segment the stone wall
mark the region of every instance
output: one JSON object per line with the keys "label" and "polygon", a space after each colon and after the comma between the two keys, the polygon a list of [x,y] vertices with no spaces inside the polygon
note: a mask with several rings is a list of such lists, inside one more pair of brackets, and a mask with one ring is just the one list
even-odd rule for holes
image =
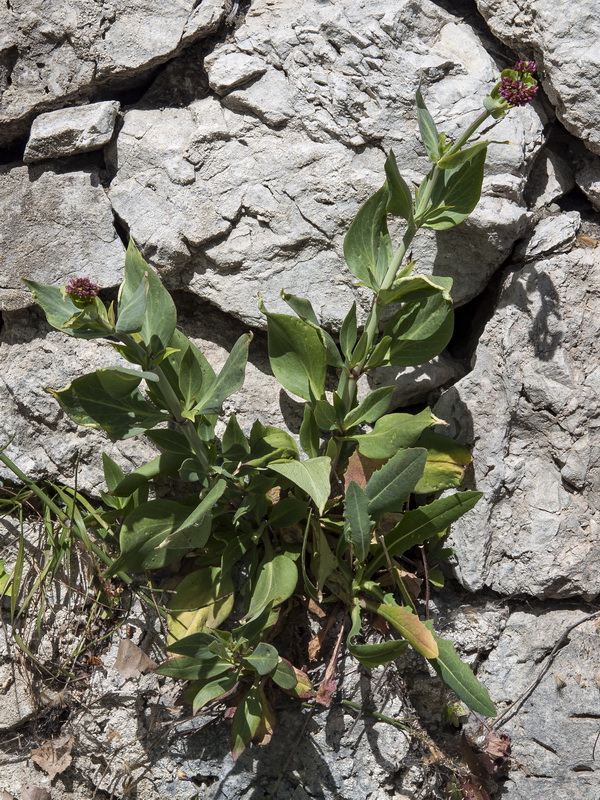
{"label": "stone wall", "polygon": [[[357,292],[342,260],[343,235],[361,202],[381,184],[384,154],[393,147],[405,178],[416,179],[427,170],[412,101],[420,75],[434,119],[451,136],[475,115],[500,70],[519,58],[537,60],[543,90],[534,106],[516,110],[494,127],[491,146],[481,203],[469,219],[450,233],[422,235],[413,248],[421,269],[453,277],[458,326],[447,352],[420,370],[381,370],[377,382],[397,382],[397,407],[429,402],[475,454],[468,485],[486,493],[479,506],[453,527],[456,590],[435,598],[441,622],[475,665],[504,713],[497,730],[512,736],[513,760],[502,790],[505,800],[590,800],[600,795],[596,740],[600,727],[598,684],[600,653],[593,619],[564,633],[593,612],[600,589],[600,449],[595,437],[599,422],[600,202],[599,19],[596,1],[494,0],[250,0],[113,0],[109,2],[8,0],[0,15],[1,166],[0,301],[0,444],[28,475],[72,483],[76,463],[79,486],[92,492],[102,483],[98,454],[103,448],[128,468],[144,462],[152,453],[138,442],[115,445],[68,422],[43,387],[57,387],[115,357],[109,345],[74,342],[47,328],[20,278],[60,284],[84,274],[111,291],[121,279],[125,240],[130,234],[175,296],[184,328],[217,367],[242,329],[257,331],[246,386],[230,402],[247,427],[253,419],[298,426],[295,402],[281,396],[268,368],[257,291],[276,310],[281,288],[309,298],[326,324],[336,329]],[[28,782],[53,798],[116,797],[238,798],[412,800],[440,796],[430,772],[398,731],[368,724],[356,729],[342,712],[305,720],[286,709],[281,743],[247,754],[233,768],[219,727],[170,737],[144,750],[150,707],[170,700],[156,676],[146,676],[133,688],[114,670],[115,642],[87,703],[99,709],[87,717],[81,707],[64,731],[79,737],[73,769],[50,783],[23,751],[7,745],[0,789],[17,796]],[[383,709],[401,715],[402,704],[394,666],[373,696]],[[0,685],[6,704],[19,687],[15,675]],[[121,772],[133,760],[135,781],[130,792]],[[348,698],[360,694],[363,677],[348,681]],[[93,769],[96,749],[109,749],[103,768]],[[28,713],[0,729],[30,724]],[[138,642],[153,647],[150,634]]]}

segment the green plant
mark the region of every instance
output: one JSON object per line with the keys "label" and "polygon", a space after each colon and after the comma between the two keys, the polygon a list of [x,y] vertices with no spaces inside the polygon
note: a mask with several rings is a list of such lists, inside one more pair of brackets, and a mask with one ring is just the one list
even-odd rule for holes
{"label": "green plant", "polygon": [[[435,634],[431,622],[419,619],[417,605],[405,581],[400,559],[412,548],[431,540],[439,558],[446,554],[438,545],[451,524],[475,505],[481,495],[475,491],[459,491],[432,499],[431,495],[459,486],[470,454],[454,441],[430,429],[443,423],[427,408],[417,414],[388,413],[394,387],[379,388],[358,401],[358,380],[379,366],[419,366],[443,351],[454,329],[450,278],[413,274],[414,262],[403,263],[415,234],[423,227],[441,231],[459,224],[473,211],[480,197],[488,141],[468,142],[485,119],[502,117],[510,107],[530,101],[535,93],[532,62],[522,62],[506,71],[484,102],[485,111],[455,143],[438,131],[419,90],[416,97],[422,141],[433,165],[414,193],[401,176],[392,151],[385,162],[385,184],[361,207],[345,238],[344,253],[349,270],[374,296],[364,326],[359,326],[356,303],[350,308],[336,337],[322,327],[309,301],[290,294],[281,295],[296,316],[271,312],[259,301],[267,320],[269,356],[273,373],[285,389],[305,401],[298,445],[287,431],[256,421],[247,435],[232,414],[220,439],[214,433],[225,399],[242,387],[252,334],[241,335],[218,375],[200,351],[178,328],[174,302],[131,241],[126,254],[125,275],[116,303],[106,307],[91,280],[77,279],[64,288],[27,281],[50,324],[69,335],[84,339],[108,338],[117,352],[135,367],[111,366],[78,378],[61,390],[50,390],[65,412],[80,425],[102,429],[115,440],[144,434],[161,452],[155,459],[127,475],[104,453],[103,459],[107,490],[102,496],[107,508],[100,516],[102,525],[119,532],[120,554],[104,573],[156,571],[179,562],[182,579],[170,603],[170,658],[158,671],[192,682],[184,694],[196,710],[215,700],[226,700],[233,713],[233,751],[236,756],[251,742],[267,739],[275,720],[265,689],[270,681],[304,698],[313,693],[307,676],[280,656],[272,641],[292,595],[299,593],[318,604],[343,603],[349,615],[348,652],[369,668],[400,657],[409,645],[422,655],[469,708],[489,717],[496,713],[488,694],[448,642]],[[190,493],[181,499],[148,498],[152,480],[173,476],[189,485]],[[375,644],[362,641],[365,618],[379,617],[400,636]],[[395,249],[387,225],[389,215],[404,219],[404,237]]]}

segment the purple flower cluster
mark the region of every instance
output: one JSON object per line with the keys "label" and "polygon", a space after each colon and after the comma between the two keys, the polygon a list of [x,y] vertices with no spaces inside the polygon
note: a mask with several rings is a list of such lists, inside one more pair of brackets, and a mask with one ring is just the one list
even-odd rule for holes
{"label": "purple flower cluster", "polygon": [[75,302],[82,305],[89,305],[98,294],[100,287],[92,282],[89,278],[74,278],[69,281],[65,288],[65,292]]}
{"label": "purple flower cluster", "polygon": [[524,106],[532,103],[536,96],[537,90],[537,86],[525,82],[519,79],[512,79],[507,76],[501,79],[501,83],[498,90],[501,96],[512,106]]}
{"label": "purple flower cluster", "polygon": [[534,74],[537,72],[536,61],[531,61],[521,60],[516,62],[513,68],[515,71],[525,73]]}

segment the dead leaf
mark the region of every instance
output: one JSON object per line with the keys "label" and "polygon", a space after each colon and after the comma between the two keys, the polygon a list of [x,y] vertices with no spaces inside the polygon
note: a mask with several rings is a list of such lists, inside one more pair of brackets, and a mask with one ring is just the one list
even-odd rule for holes
{"label": "dead leaf", "polygon": [[315,701],[321,705],[328,707],[331,705],[332,699],[337,687],[337,683],[334,678],[334,676],[337,666],[340,649],[344,634],[344,625],[342,625],[339,633],[329,662],[326,668],[324,678],[317,691]]}
{"label": "dead leaf", "polygon": [[33,749],[30,754],[32,759],[43,771],[47,773],[51,781],[53,780],[56,775],[63,772],[71,765],[72,761],[71,751],[75,740],[74,736],[66,736],[59,739],[47,741],[38,748]]}
{"label": "dead leaf", "polygon": [[36,786],[26,785],[22,785],[21,791],[20,800],[51,800],[51,794],[45,789]]}
{"label": "dead leaf", "polygon": [[348,468],[344,477],[346,491],[351,480],[358,484],[360,488],[364,489],[373,473],[382,466],[385,462],[384,460],[377,460],[369,459],[361,455],[357,449],[351,456],[348,463]]}
{"label": "dead leaf", "polygon": [[156,668],[159,665],[145,653],[131,640],[126,638],[120,641],[116,660],[114,666],[123,678],[128,679],[134,678],[152,669]]}
{"label": "dead leaf", "polygon": [[307,648],[308,656],[310,661],[314,661],[318,659],[323,642],[336,619],[334,615],[330,614],[325,621],[323,625],[316,635],[309,641]]}
{"label": "dead leaf", "polygon": [[308,609],[310,613],[318,618],[322,618],[326,616],[328,612],[321,606],[315,601],[311,598],[309,598],[308,603]]}
{"label": "dead leaf", "polygon": [[0,794],[0,800],[14,800],[14,796],[5,791],[1,791]]}

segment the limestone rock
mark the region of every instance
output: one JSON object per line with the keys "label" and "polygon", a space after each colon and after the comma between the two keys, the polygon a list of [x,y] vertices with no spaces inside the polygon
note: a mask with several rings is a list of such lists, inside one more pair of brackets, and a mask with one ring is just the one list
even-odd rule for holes
{"label": "limestone rock", "polygon": [[555,253],[567,252],[572,248],[581,224],[581,218],[579,212],[573,211],[553,216],[544,218],[537,225],[526,241],[518,246],[516,253],[517,258],[521,257],[525,262],[543,258]]}
{"label": "limestone rock", "polygon": [[[572,630],[531,695],[513,709],[514,713],[498,731],[512,736],[512,767],[501,795],[508,800],[542,797],[546,800],[588,800],[598,794],[599,768],[593,754],[598,732],[598,665],[600,661],[597,632],[598,620],[591,620]],[[554,611],[535,608],[531,610],[514,612],[509,619],[497,645],[478,673],[498,705],[501,714],[529,688],[548,664],[551,651],[570,627],[586,617],[589,612],[577,609]]]}
{"label": "limestone rock", "polygon": [[[336,328],[353,296],[353,279],[345,268],[342,253],[343,237],[360,204],[382,183],[384,152],[393,147],[406,180],[417,181],[430,168],[418,141],[414,96],[419,72],[425,74],[427,103],[442,127],[453,137],[478,111],[497,74],[497,68],[472,31],[428,1],[417,6],[406,0],[370,3],[367,9],[348,0],[341,4],[306,3],[300,8],[289,0],[259,1],[251,5],[243,26],[206,59],[209,81],[224,98],[207,97],[180,109],[150,110],[142,108],[127,111],[123,127],[108,156],[117,174],[109,189],[110,202],[153,264],[173,275],[173,285],[180,285],[254,326],[265,325],[256,308],[256,290],[262,290],[270,307],[283,309],[278,295],[282,288],[310,298],[326,324]],[[542,141],[542,120],[528,107],[508,116],[494,128],[492,138],[518,145],[492,145],[484,199],[469,221],[448,234],[425,233],[414,245],[422,269],[455,276],[454,298],[462,304],[478,293],[530,224],[523,203],[524,177]],[[194,166],[181,179],[182,161]]]}
{"label": "limestone rock", "polygon": [[111,208],[95,171],[59,172],[55,165],[29,167],[11,165],[0,167],[0,213],[3,219],[3,229],[0,239],[0,310],[12,310],[32,304],[32,296],[20,279],[25,278],[46,283],[63,284],[73,277],[86,275],[102,286],[112,286],[121,280],[124,256],[123,247],[115,230]]}
{"label": "limestone rock", "polygon": [[575,187],[575,179],[573,175],[573,171],[567,162],[554,150],[544,148],[536,159],[529,175],[526,191],[526,198],[533,209],[537,210],[549,205],[570,191]]}
{"label": "limestone rock", "polygon": [[585,160],[576,173],[576,178],[577,184],[582,190],[595,208],[600,211],[600,157],[589,155]]}
{"label": "limestone rock", "polygon": [[594,437],[600,418],[600,380],[597,320],[600,315],[596,292],[600,264],[597,250],[578,249],[534,263],[507,275],[496,312],[487,326],[477,348],[473,371],[445,393],[435,407],[436,414],[454,425],[448,432],[472,447],[474,458],[473,486],[485,493],[474,510],[453,525],[451,538],[457,554],[457,573],[462,583],[473,592],[485,586],[503,594],[530,594],[539,597],[596,596],[600,590],[600,577],[595,565],[600,555],[600,463]]}
{"label": "limestone rock", "polygon": [[495,35],[515,50],[519,57],[526,59],[535,58],[541,70],[542,85],[554,107],[558,117],[568,130],[584,141],[593,152],[600,153],[600,131],[598,120],[597,88],[600,72],[597,59],[589,57],[595,51],[600,33],[600,21],[595,0],[583,0],[577,3],[561,3],[559,7],[553,0],[528,0],[527,4],[518,0],[476,0],[478,9]]}
{"label": "limestone rock", "polygon": [[79,106],[45,113],[36,118],[32,127],[23,160],[28,163],[99,149],[109,142],[113,134],[120,105],[117,101],[106,101],[83,106]]}
{"label": "limestone rock", "polygon": [[231,9],[231,0],[164,0],[158,8],[145,0],[119,0],[106,4],[89,3],[85,0],[55,0],[50,10],[44,0],[14,0],[0,11],[0,76],[4,73],[2,92],[2,119],[0,123],[0,140],[4,141],[24,133],[32,113],[74,104],[76,100],[85,101],[99,84],[118,83],[136,76],[165,61],[189,43],[214,33]]}

